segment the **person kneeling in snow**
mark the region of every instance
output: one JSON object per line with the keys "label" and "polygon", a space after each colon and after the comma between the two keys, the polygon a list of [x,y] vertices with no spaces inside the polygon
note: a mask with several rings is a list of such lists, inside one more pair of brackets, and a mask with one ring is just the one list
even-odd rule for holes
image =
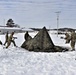
{"label": "person kneeling in snow", "polygon": [[15,41],[11,38],[13,38],[14,32],[12,32],[10,36],[8,38],[6,49],[7,48],[10,46],[11,42],[15,45],[13,46],[16,46]]}
{"label": "person kneeling in snow", "polygon": [[24,39],[27,41],[33,38],[28,34],[28,32],[27,30],[24,36]]}
{"label": "person kneeling in snow", "polygon": [[74,30],[71,32],[71,36],[67,33],[65,33],[65,38],[63,38],[67,41],[64,43],[70,43],[71,49],[74,50],[75,50],[75,46],[76,38],[76,34]]}

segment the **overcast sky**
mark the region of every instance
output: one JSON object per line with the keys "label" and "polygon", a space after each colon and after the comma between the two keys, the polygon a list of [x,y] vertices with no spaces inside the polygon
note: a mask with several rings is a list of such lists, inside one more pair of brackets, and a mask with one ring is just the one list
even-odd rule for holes
{"label": "overcast sky", "polygon": [[76,0],[0,0],[0,25],[4,25],[10,17],[11,18],[12,18],[16,24],[18,24],[22,27],[27,27],[25,28],[34,27],[41,27],[46,26],[47,28],[51,27],[49,28],[57,28],[57,14],[56,12],[60,11],[59,16],[59,27],[68,27],[75,28],[76,26]]}

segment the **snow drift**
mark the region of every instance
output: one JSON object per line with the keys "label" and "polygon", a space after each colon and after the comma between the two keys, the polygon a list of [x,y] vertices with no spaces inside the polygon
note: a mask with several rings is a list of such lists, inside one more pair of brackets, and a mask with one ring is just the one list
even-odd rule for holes
{"label": "snow drift", "polygon": [[71,52],[68,52],[64,53],[66,52],[62,53],[64,52],[60,53],[40,53],[40,52],[38,53],[34,52],[30,52],[21,48],[13,48],[15,47],[11,48],[11,47],[7,49],[3,49],[3,47],[0,47],[0,75],[76,75],[76,53],[75,51]]}
{"label": "snow drift", "polygon": [[[24,49],[17,47],[19,48],[11,47],[11,46],[7,49],[3,49],[3,46],[0,46],[0,75],[76,75],[76,51],[75,51],[70,52],[72,51],[65,52],[47,53],[42,52],[44,53],[38,52],[39,53],[34,52],[30,52]],[[59,36],[60,38],[60,34],[57,38],[55,34],[54,36],[52,33],[52,39],[55,45],[58,45],[66,47],[70,47],[69,44],[65,44],[65,41],[60,39]],[[18,38],[16,41],[17,45],[20,46],[23,41],[24,40],[22,36],[25,34],[17,34]],[[33,37],[35,34],[36,33],[31,33],[29,34]],[[1,38],[2,40],[4,39],[2,38]],[[21,39],[19,38],[22,37]],[[1,37],[3,37],[2,35]]]}

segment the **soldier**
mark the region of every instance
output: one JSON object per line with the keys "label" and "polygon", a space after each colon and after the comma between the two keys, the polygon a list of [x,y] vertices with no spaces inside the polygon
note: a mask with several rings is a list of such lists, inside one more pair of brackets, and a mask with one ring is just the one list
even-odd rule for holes
{"label": "soldier", "polygon": [[5,41],[4,46],[8,41],[8,30],[5,36]]}
{"label": "soldier", "polygon": [[72,31],[71,34],[71,45],[70,43],[72,50],[75,50],[75,45],[76,39],[76,35],[75,31]]}
{"label": "soldier", "polygon": [[65,33],[65,38],[63,38],[67,41],[64,43],[70,43],[70,35],[67,33]]}
{"label": "soldier", "polygon": [[28,33],[28,31],[27,31],[24,36],[24,38],[26,41],[32,39],[32,38]]}
{"label": "soldier", "polygon": [[16,45],[14,40],[12,40],[14,33],[13,31],[10,36],[9,35],[8,40],[6,48],[8,48],[10,46],[11,42],[14,44],[15,47]]}

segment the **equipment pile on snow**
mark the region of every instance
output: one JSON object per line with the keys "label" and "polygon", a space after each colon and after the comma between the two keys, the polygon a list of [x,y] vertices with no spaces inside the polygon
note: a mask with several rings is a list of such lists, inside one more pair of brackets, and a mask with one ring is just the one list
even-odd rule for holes
{"label": "equipment pile on snow", "polygon": [[[68,49],[57,46],[55,46],[46,28],[47,27],[43,27],[38,33],[38,34],[35,35],[34,38],[29,39],[30,40],[25,40],[21,47],[30,51],[41,52],[57,52],[68,51]],[[27,37],[29,38],[29,36]]]}

